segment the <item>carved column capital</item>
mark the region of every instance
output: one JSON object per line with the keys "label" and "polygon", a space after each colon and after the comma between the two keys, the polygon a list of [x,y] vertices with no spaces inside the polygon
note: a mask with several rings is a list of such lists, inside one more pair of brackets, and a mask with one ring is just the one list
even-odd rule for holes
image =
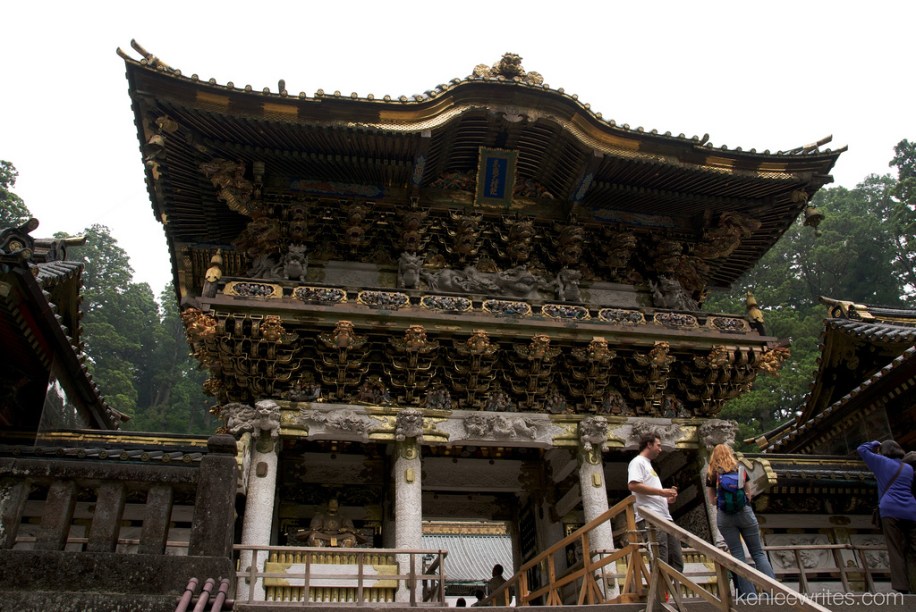
{"label": "carved column capital", "polygon": [[726,444],[733,445],[738,428],[737,422],[729,420],[711,419],[704,422],[698,429],[698,439],[702,446],[708,449],[720,444]]}
{"label": "carved column capital", "polygon": [[423,416],[421,410],[409,409],[403,409],[398,412],[396,416],[395,427],[395,438],[398,442],[409,440],[413,441],[422,436],[423,430]]}

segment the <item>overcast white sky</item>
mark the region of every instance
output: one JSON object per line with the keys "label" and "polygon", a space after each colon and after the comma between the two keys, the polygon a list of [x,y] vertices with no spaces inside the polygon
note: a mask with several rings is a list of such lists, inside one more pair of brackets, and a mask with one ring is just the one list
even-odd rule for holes
{"label": "overcast white sky", "polygon": [[833,134],[832,148],[849,147],[834,169],[835,184],[852,188],[870,173],[885,174],[897,141],[916,138],[913,67],[913,25],[916,21],[916,3],[881,1],[634,1],[415,2],[398,0],[301,2],[245,1],[72,2],[31,0],[5,3],[0,11],[0,159],[11,161],[21,174],[15,189],[42,224],[34,234],[42,238],[60,230],[75,234],[94,223],[105,224],[130,256],[136,282],[149,282],[156,295],[172,278],[162,227],[153,218],[121,59],[114,49],[129,50],[132,38],[185,75],[275,90],[281,77],[292,94],[317,90],[398,95],[417,94],[453,78],[467,76],[478,63],[493,64],[506,50],[522,55],[525,69],[540,72],[552,88],[563,88],[609,120],[686,136],[709,134],[713,145],[774,150],[792,149]]}

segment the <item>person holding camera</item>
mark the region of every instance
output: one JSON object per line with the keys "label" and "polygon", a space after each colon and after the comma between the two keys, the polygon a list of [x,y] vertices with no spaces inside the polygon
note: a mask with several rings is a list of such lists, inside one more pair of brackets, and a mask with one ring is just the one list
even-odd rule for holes
{"label": "person holding camera", "polygon": [[916,499],[913,495],[914,468],[902,460],[905,455],[903,448],[894,440],[886,440],[882,442],[874,441],[864,443],[858,447],[857,452],[875,476],[878,484],[879,503],[878,505],[882,529],[889,555],[892,589],[907,595],[910,591],[907,555],[916,555]]}

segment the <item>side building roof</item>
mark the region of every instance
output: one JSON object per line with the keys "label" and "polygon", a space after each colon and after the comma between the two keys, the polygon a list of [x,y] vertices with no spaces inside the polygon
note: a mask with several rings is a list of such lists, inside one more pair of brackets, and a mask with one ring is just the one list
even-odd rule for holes
{"label": "side building roof", "polygon": [[797,418],[761,436],[757,444],[768,453],[809,453],[820,447],[829,439],[848,438],[847,451],[869,436],[868,418],[878,406],[884,407],[893,423],[889,424],[898,433],[897,440],[906,447],[916,444],[916,409],[910,397],[916,384],[916,310],[872,306],[822,297],[829,310],[821,340],[821,354],[813,385]]}
{"label": "side building roof", "polygon": [[0,233],[0,345],[6,355],[16,355],[15,361],[6,365],[0,378],[0,427],[8,431],[35,432],[41,427],[73,427],[93,429],[117,429],[124,416],[107,404],[87,369],[80,336],[80,300],[82,264],[64,260],[67,240],[36,240],[29,235],[39,224],[33,219],[20,227],[3,229]]}

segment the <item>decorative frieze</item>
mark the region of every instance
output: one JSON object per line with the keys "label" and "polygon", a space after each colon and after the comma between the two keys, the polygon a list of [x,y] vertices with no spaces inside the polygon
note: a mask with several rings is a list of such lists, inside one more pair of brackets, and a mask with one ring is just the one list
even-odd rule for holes
{"label": "decorative frieze", "polygon": [[293,289],[292,293],[293,297],[306,303],[321,304],[342,304],[347,302],[347,295],[345,290],[336,288],[322,287],[301,286]]}
{"label": "decorative frieze", "polygon": [[280,298],[284,295],[282,286],[274,284],[248,281],[231,281],[225,284],[224,293],[228,295],[250,298]]}
{"label": "decorative frieze", "polygon": [[531,306],[525,302],[502,300],[485,300],[482,307],[484,311],[497,316],[502,316],[525,317],[530,316],[532,312]]}
{"label": "decorative frieze", "polygon": [[473,306],[472,300],[464,297],[449,296],[423,295],[420,300],[420,304],[423,308],[440,311],[458,313],[467,312],[471,310]]}
{"label": "decorative frieze", "polygon": [[372,291],[359,291],[357,298],[357,303],[366,305],[373,308],[385,310],[395,310],[409,305],[410,300],[408,295],[400,292]]}
{"label": "decorative frieze", "polygon": [[646,320],[645,316],[641,311],[612,308],[603,308],[598,311],[598,317],[600,320],[621,325],[629,326],[646,325]]}

